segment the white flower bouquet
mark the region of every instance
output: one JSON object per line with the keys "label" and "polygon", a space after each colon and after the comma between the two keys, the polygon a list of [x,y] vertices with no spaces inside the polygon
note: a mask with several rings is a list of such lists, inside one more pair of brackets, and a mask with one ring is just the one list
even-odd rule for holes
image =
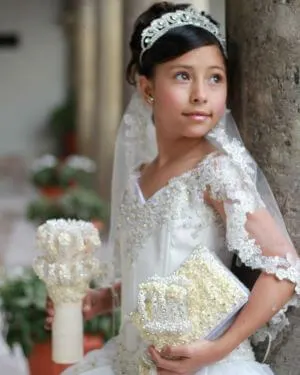
{"label": "white flower bouquet", "polygon": [[83,356],[83,331],[82,300],[88,289],[90,281],[94,278],[100,276],[101,272],[100,262],[94,255],[94,251],[101,243],[98,231],[92,224],[84,221],[68,220],[58,219],[60,220],[49,220],[38,228],[37,235],[37,246],[42,251],[42,255],[37,257],[34,262],[33,267],[37,275],[45,282],[49,296],[54,303],[55,315],[52,330],[52,357],[54,362],[64,364],[74,363],[80,360]]}

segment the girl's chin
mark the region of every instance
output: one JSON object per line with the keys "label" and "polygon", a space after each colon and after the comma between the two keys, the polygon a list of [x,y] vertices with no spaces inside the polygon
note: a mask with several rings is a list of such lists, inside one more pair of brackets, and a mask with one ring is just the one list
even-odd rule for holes
{"label": "girl's chin", "polygon": [[184,135],[185,137],[196,138],[200,138],[206,136],[213,127],[212,126],[204,125],[192,125],[194,126],[189,126],[188,130],[187,128]]}

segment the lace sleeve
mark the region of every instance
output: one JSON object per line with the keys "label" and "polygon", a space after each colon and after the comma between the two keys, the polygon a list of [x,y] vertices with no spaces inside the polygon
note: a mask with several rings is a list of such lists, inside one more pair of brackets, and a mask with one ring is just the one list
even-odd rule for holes
{"label": "lace sleeve", "polygon": [[[237,253],[240,259],[245,265],[254,269],[259,269],[266,273],[275,275],[280,280],[288,280],[295,284],[295,289],[296,295],[300,295],[300,262],[296,252],[289,238],[286,237],[267,210],[256,188],[256,185],[252,178],[236,164],[226,155],[220,155],[211,162],[209,174],[210,176],[208,186],[210,198],[214,201],[222,202],[223,211],[226,222],[226,239],[228,250]],[[288,305],[299,305],[299,299],[294,297],[283,310],[278,313],[270,323],[273,327],[272,339],[282,327],[288,323],[283,313],[287,309]],[[261,340],[263,340],[265,335],[262,335]]]}

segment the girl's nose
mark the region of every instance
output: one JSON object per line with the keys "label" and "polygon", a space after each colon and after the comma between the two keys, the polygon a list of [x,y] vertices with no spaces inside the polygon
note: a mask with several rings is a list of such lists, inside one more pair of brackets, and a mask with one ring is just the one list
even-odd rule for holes
{"label": "girl's nose", "polygon": [[205,88],[203,84],[195,83],[191,93],[190,100],[192,104],[202,104],[207,102],[207,96]]}

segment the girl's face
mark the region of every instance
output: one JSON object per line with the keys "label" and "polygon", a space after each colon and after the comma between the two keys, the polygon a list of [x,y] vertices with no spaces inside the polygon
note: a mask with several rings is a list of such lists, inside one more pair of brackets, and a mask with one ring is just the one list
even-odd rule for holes
{"label": "girl's face", "polygon": [[142,91],[145,97],[150,96],[154,99],[152,104],[155,124],[158,132],[165,137],[176,139],[183,137],[188,138],[200,138],[206,135],[218,122],[224,113],[226,106],[227,88],[226,69],[221,52],[217,46],[205,46],[193,50],[175,59],[157,66],[153,77],[150,81],[144,77],[139,78]]}

